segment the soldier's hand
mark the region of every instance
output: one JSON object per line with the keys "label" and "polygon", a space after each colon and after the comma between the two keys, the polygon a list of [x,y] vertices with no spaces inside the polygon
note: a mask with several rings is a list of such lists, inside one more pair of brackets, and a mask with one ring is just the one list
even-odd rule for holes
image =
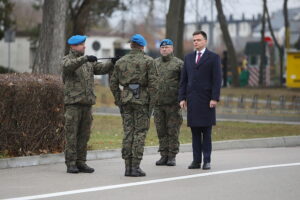
{"label": "soldier's hand", "polygon": [[87,58],[88,62],[96,62],[97,61],[97,57],[92,55],[88,55]]}
{"label": "soldier's hand", "polygon": [[183,100],[179,102],[181,103],[179,104],[181,108],[182,109],[186,109],[187,108],[187,104],[186,101]]}

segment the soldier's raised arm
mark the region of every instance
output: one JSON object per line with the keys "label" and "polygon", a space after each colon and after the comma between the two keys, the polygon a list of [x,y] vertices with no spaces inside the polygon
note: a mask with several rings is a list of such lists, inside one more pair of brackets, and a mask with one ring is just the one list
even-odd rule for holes
{"label": "soldier's raised arm", "polygon": [[104,63],[100,62],[95,62],[93,66],[94,74],[97,75],[101,75],[106,74],[113,70],[114,64],[113,65],[112,61]]}
{"label": "soldier's raised arm", "polygon": [[78,69],[81,65],[88,61],[88,60],[87,56],[83,56],[75,58],[70,58],[70,56],[65,56],[62,61],[62,68],[64,73],[73,72]]}

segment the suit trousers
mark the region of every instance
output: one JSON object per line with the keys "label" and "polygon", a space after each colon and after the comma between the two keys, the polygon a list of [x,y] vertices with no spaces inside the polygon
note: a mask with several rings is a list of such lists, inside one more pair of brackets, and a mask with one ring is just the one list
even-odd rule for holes
{"label": "suit trousers", "polygon": [[210,127],[191,127],[192,134],[192,138],[193,156],[193,161],[201,163],[202,159],[202,153],[203,155],[203,162],[206,163],[210,163],[211,161],[212,142],[211,137],[212,126],[208,126]]}

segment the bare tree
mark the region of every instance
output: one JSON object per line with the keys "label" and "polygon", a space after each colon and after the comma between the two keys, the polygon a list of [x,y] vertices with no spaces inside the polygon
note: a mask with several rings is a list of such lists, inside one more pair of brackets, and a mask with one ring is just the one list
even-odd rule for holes
{"label": "bare tree", "polygon": [[174,53],[177,57],[182,58],[183,58],[183,43],[184,23],[184,16],[185,4],[185,0],[170,0],[169,9],[166,19],[166,37],[171,39],[173,40],[175,44]]}
{"label": "bare tree", "polygon": [[265,53],[266,49],[265,38],[265,25],[266,7],[266,0],[263,0],[263,14],[261,19],[262,24],[261,35],[261,53],[260,58],[259,75],[259,84],[260,86],[264,86],[264,80],[265,76],[264,75],[266,63],[266,57]]}
{"label": "bare tree", "polygon": [[43,7],[43,17],[40,35],[39,38],[39,44],[33,66],[33,73],[39,73],[60,74],[60,67],[59,69],[61,59],[64,55],[65,43],[65,22],[67,6],[67,2],[64,0],[45,0]]}
{"label": "bare tree", "polygon": [[97,24],[101,18],[111,15],[115,8],[118,8],[119,5],[125,7],[119,3],[120,0],[108,0],[110,1],[104,0],[67,0],[69,5],[68,4],[67,27],[66,34],[67,38],[72,35],[75,34],[86,34],[87,29],[89,26]]}
{"label": "bare tree", "polygon": [[271,22],[271,21],[267,5],[267,2],[265,5],[265,10],[267,18],[268,26],[270,32],[273,40],[277,49],[278,49],[279,54],[280,66],[280,86],[282,86],[283,80],[282,81],[283,75],[283,63],[284,51],[283,47],[279,44],[275,36]]}
{"label": "bare tree", "polygon": [[288,10],[287,6],[288,0],[284,0],[283,9],[284,20],[285,30],[285,48],[289,49],[290,47],[290,32],[289,23],[288,14]]}
{"label": "bare tree", "polygon": [[218,19],[224,40],[228,53],[228,62],[230,67],[232,71],[233,77],[233,82],[232,82],[234,87],[238,87],[239,85],[239,76],[237,67],[238,67],[237,63],[237,59],[235,49],[232,42],[230,34],[228,30],[228,25],[223,11],[222,4],[221,0],[215,0],[218,14]]}
{"label": "bare tree", "polygon": [[149,9],[147,15],[145,19],[145,24],[148,25],[152,24],[154,19],[154,12],[153,14],[154,8],[154,0],[149,0]]}

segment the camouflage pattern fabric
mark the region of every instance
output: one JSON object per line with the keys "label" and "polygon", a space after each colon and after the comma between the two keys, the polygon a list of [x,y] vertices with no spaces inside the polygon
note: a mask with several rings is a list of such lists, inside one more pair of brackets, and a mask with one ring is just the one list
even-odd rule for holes
{"label": "camouflage pattern fabric", "polygon": [[158,58],[155,59],[155,65],[157,68],[158,77],[158,81],[156,82],[157,94],[157,100],[156,105],[177,104],[178,104],[178,94],[180,77],[180,73],[183,66],[183,61],[176,57],[172,55],[174,54],[170,54],[167,56],[162,56]]}
{"label": "camouflage pattern fabric", "polygon": [[66,165],[73,165],[76,163],[83,164],[86,160],[87,143],[89,139],[92,120],[91,105],[95,104],[94,85],[94,74],[105,74],[113,69],[113,63],[108,63],[104,64],[95,62],[94,63],[88,62],[87,57],[81,53],[73,50],[70,50],[69,54],[62,59],[62,69],[63,73],[62,75],[64,86],[65,119],[65,132],[66,140],[65,153]]}
{"label": "camouflage pattern fabric", "polygon": [[[110,79],[110,87],[115,99],[116,104],[119,106],[122,113],[124,136],[123,140],[122,157],[124,159],[132,159],[132,162],[138,164],[142,158],[144,149],[144,144],[147,132],[149,128],[149,104],[154,101],[155,84],[156,73],[153,59],[145,54],[142,50],[137,49],[133,49],[128,54],[124,56],[116,62],[113,74]],[[139,98],[135,98],[132,91],[128,87],[129,84],[140,84]]]}
{"label": "camouflage pattern fabric", "polygon": [[156,128],[159,141],[159,149],[158,151],[160,152],[161,156],[167,156],[171,157],[176,155],[179,151],[179,139],[180,127],[183,121],[181,111],[179,105],[163,105],[161,106],[155,106],[154,111],[154,120]]}
{"label": "camouflage pattern fabric", "polygon": [[154,110],[154,120],[156,127],[157,133],[159,140],[159,151],[162,156],[167,156],[172,157],[176,155],[179,151],[179,137],[180,127],[183,121],[181,112],[180,108],[178,104],[178,93],[181,68],[182,70],[183,61],[173,56],[173,54],[169,54],[168,56],[162,56],[154,60],[157,67],[158,74],[157,89],[157,97]]}
{"label": "camouflage pattern fabric", "polygon": [[65,136],[66,140],[65,151],[65,161],[67,165],[83,164],[86,162],[87,148],[87,143],[89,139],[90,135],[90,131],[92,122],[92,111],[91,106],[73,105],[67,105],[65,108]]}
{"label": "camouflage pattern fabric", "polygon": [[123,118],[123,124],[124,134],[122,146],[122,158],[126,160],[131,159],[137,160],[141,160],[143,156],[144,149],[144,145],[147,132],[149,128],[149,120],[148,111],[149,107],[146,105],[140,105],[132,104],[127,104],[122,106],[123,110],[122,116]]}
{"label": "camouflage pattern fabric", "polygon": [[[145,55],[143,51],[134,48],[131,52],[124,56],[116,62],[114,70],[112,75],[110,79],[110,87],[115,99],[117,105],[123,105],[127,103],[132,103],[142,105],[150,104],[148,103],[153,100],[155,89],[155,83],[156,73],[154,63],[152,58],[146,55]],[[128,85],[130,84],[140,84],[140,94],[138,99],[134,98],[132,91],[129,90]],[[120,88],[121,85],[122,91]]]}
{"label": "camouflage pattern fabric", "polygon": [[96,98],[94,92],[94,75],[98,75],[105,74],[109,73],[113,68],[113,63],[104,63],[106,64],[95,62],[87,62],[87,56],[83,56],[82,53],[77,52],[71,49],[69,54],[63,58],[62,65],[63,72],[62,76],[64,84],[64,104],[71,104],[78,103],[82,104],[91,105],[95,104],[95,100]]}

